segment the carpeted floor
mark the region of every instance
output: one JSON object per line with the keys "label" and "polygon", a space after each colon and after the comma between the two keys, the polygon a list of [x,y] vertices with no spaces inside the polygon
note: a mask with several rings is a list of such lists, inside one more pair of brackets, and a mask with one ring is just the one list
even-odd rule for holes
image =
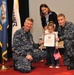
{"label": "carpeted floor", "polygon": [[[54,68],[50,69],[49,67],[45,65],[45,60],[41,62],[41,61],[36,63],[32,63],[34,64],[32,65],[36,67],[36,69],[31,71],[31,73],[23,73],[16,71],[13,70],[13,68],[11,68],[8,70],[0,70],[0,75],[74,75],[74,70],[67,70],[66,66],[64,66],[62,57],[60,60],[60,68],[58,69]],[[12,66],[13,63],[11,59],[9,62],[8,60],[7,64],[6,62],[7,66]],[[1,66],[1,65],[0,64],[0,66]]]}

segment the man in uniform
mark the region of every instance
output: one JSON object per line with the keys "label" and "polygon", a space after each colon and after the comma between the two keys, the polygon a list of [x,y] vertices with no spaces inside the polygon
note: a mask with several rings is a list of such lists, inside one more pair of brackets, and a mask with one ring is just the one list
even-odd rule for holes
{"label": "man in uniform", "polygon": [[33,69],[35,68],[33,68],[31,63],[34,62],[40,61],[41,60],[45,58],[47,54],[46,53],[45,51],[37,49],[39,48],[39,46],[44,42],[42,41],[38,43],[39,44],[34,43],[32,33],[31,35],[30,31],[33,26],[33,21],[34,23],[33,19],[28,17],[28,19],[27,17],[24,23],[24,27],[23,27],[15,32],[13,39],[13,44],[12,48],[13,52],[14,66],[14,69],[22,72],[27,72],[27,73],[31,71]]}
{"label": "man in uniform", "polygon": [[63,40],[64,42],[64,49],[65,47],[64,56],[64,63],[67,67],[68,70],[70,70],[74,69],[74,24],[71,22],[66,21],[66,18],[64,14],[60,13],[58,16],[58,21],[59,25],[58,29],[59,41]]}

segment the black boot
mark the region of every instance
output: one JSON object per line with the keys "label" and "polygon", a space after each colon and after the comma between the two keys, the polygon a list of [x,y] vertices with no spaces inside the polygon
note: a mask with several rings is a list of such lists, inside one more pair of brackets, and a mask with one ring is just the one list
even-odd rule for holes
{"label": "black boot", "polygon": [[68,66],[67,69],[68,70],[74,70],[74,68]]}
{"label": "black boot", "polygon": [[70,62],[67,68],[69,70],[73,70],[74,68],[74,57],[70,57]]}
{"label": "black boot", "polygon": [[34,70],[36,68],[33,66],[31,66],[31,70]]}

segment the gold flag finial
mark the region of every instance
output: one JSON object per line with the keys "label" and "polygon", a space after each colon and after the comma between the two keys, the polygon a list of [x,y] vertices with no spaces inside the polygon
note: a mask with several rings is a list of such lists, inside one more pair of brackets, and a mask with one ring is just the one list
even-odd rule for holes
{"label": "gold flag finial", "polygon": [[0,29],[2,32],[2,25],[0,23]]}
{"label": "gold flag finial", "polygon": [[2,43],[0,41],[0,47],[2,47]]}

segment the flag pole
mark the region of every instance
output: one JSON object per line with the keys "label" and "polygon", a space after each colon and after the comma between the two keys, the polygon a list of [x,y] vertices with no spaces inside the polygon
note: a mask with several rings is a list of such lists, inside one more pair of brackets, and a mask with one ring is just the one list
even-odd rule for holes
{"label": "flag pole", "polygon": [[1,36],[0,40],[0,44],[2,49],[2,65],[0,69],[1,70],[5,70],[10,68],[6,66],[5,65],[5,61],[7,61],[7,57],[6,59],[7,53],[7,49],[6,51],[8,41],[7,36],[8,36],[7,33],[7,27],[9,26],[8,23],[8,18],[7,5],[7,0],[0,0],[0,6],[3,8],[0,9],[1,11],[1,15],[0,13],[1,19],[0,27],[1,25],[0,33],[1,31],[0,38]]}
{"label": "flag pole", "polygon": [[9,60],[4,56],[7,54],[7,50],[3,52],[2,55],[2,67],[1,65],[0,70],[7,70],[11,68],[13,67],[5,66],[5,61]]}
{"label": "flag pole", "polygon": [[7,49],[2,55],[2,65],[0,69],[1,70],[6,70],[11,68],[6,66],[5,65],[5,61],[8,61],[6,60],[8,59],[3,56],[7,53]]}
{"label": "flag pole", "polygon": [[9,60],[3,56],[7,53],[7,49],[2,55],[2,65],[0,69],[1,70],[7,70],[13,67],[11,66],[12,67],[6,66],[5,65],[5,61]]}
{"label": "flag pole", "polygon": [[3,58],[2,59],[2,65],[0,69],[1,70],[5,70],[9,69],[9,68],[5,66],[5,62]]}

